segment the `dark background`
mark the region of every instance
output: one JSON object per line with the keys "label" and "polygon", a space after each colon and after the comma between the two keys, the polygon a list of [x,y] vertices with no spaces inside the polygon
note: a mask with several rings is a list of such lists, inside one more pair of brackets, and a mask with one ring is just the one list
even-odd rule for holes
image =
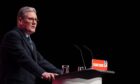
{"label": "dark background", "polygon": [[[119,24],[119,13],[117,12],[117,8],[115,2],[104,2],[98,1],[100,2],[80,1],[62,1],[40,0],[12,0],[10,1],[5,1],[0,3],[0,12],[1,10],[0,17],[1,21],[0,22],[0,40],[1,40],[4,34],[11,29],[16,26],[16,16],[18,11],[20,7],[25,6],[32,6],[36,8],[38,14],[39,22],[38,24],[36,33],[32,35],[32,38],[36,44],[37,47],[40,52],[45,58],[51,62],[60,69],[62,64],[69,64],[70,66],[70,71],[72,72],[77,70],[77,66],[82,65],[83,65],[83,63],[81,58],[80,51],[73,45],[78,45],[82,50],[85,63],[88,69],[91,65],[91,59],[94,58],[100,59],[104,59],[108,61],[109,69],[110,70],[114,70],[117,74],[113,76],[112,80],[116,79],[116,75],[118,74],[117,71],[119,71],[119,66],[117,62],[116,63],[117,58],[115,54],[116,53],[115,42],[117,38],[117,35],[115,35],[117,30],[117,24]],[[88,46],[88,47],[92,50],[93,56],[91,56],[89,51],[82,46],[84,45]]]}

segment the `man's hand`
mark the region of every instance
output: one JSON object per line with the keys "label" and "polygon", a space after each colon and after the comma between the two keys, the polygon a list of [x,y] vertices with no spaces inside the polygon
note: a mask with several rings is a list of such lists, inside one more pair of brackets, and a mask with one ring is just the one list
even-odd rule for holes
{"label": "man's hand", "polygon": [[40,78],[47,80],[54,80],[55,78],[55,76],[59,75],[55,73],[44,72],[43,74],[42,72],[42,77]]}

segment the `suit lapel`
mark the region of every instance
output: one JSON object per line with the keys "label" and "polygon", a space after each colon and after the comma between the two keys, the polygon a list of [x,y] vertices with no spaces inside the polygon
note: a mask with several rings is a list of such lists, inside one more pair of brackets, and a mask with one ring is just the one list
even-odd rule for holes
{"label": "suit lapel", "polygon": [[23,39],[22,39],[25,44],[28,48],[28,49],[30,52],[28,53],[31,53],[33,58],[36,60],[37,60],[37,57],[35,53],[35,45],[33,43],[33,47],[34,47],[32,51],[32,49],[29,42],[28,42],[26,37],[24,33],[20,30],[18,28],[18,31]]}

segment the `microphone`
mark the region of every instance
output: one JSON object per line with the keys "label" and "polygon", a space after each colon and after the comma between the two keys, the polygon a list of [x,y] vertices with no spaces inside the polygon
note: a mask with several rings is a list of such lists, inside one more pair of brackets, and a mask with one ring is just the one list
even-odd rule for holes
{"label": "microphone", "polygon": [[[94,56],[94,55],[91,49],[85,45],[81,45],[90,52],[91,58],[91,62],[94,62],[92,60]],[[93,64],[89,65],[92,66],[92,65]]]}
{"label": "microphone", "polygon": [[74,45],[80,52],[81,57],[82,59],[83,65],[86,69],[86,67],[83,55],[82,51],[80,47],[74,44]]}
{"label": "microphone", "polygon": [[91,49],[85,45],[82,46],[89,51],[92,58],[92,60],[94,55]]}

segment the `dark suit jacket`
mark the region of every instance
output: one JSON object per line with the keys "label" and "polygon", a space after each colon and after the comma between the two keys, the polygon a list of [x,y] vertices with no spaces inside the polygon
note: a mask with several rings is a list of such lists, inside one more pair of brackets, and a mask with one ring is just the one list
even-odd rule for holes
{"label": "dark suit jacket", "polygon": [[37,50],[34,44],[34,49],[32,50],[29,43],[26,38],[25,35],[24,31],[21,30],[17,28],[16,28],[11,31],[7,33],[6,34],[3,39],[1,45],[2,43],[0,53],[1,58],[0,63],[1,67],[0,68],[0,76],[1,80],[2,80],[0,84],[35,84],[35,80],[37,76],[38,77],[41,78],[41,74],[46,71],[57,72],[55,73],[61,74],[62,72],[52,64],[49,61],[45,60]]}

